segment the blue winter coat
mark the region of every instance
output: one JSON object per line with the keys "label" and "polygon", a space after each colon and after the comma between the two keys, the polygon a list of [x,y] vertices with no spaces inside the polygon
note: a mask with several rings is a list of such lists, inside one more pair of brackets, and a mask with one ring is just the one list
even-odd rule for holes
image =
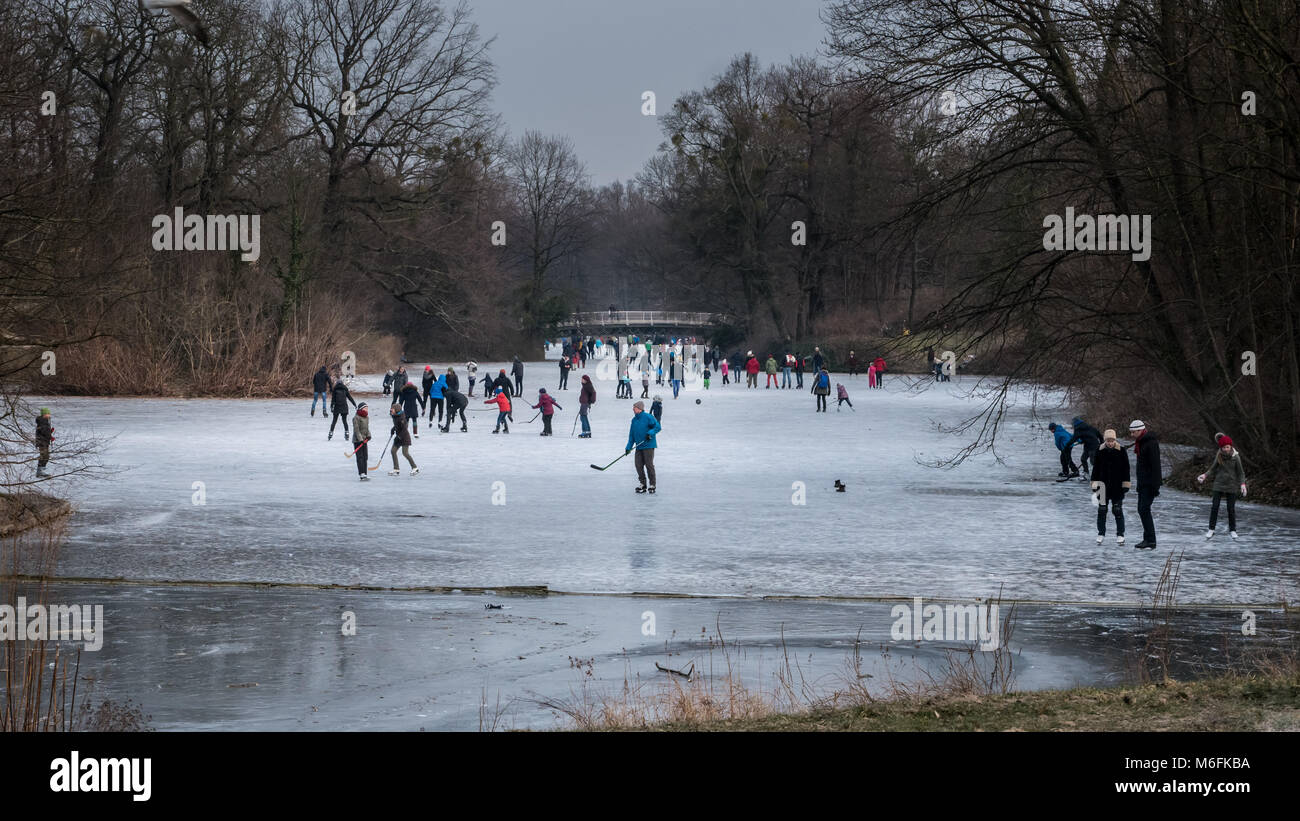
{"label": "blue winter coat", "polygon": [[447,387],[446,375],[444,374],[439,376],[437,380],[430,386],[429,393],[429,398],[435,400],[443,398],[444,391]]}
{"label": "blue winter coat", "polygon": [[629,437],[625,450],[630,450],[634,448],[639,450],[650,449],[655,449],[657,445],[655,435],[662,430],[660,423],[649,413],[642,411],[633,418],[630,426]]}
{"label": "blue winter coat", "polygon": [[1065,451],[1072,438],[1072,434],[1062,425],[1058,425],[1054,432],[1054,442],[1058,450]]}

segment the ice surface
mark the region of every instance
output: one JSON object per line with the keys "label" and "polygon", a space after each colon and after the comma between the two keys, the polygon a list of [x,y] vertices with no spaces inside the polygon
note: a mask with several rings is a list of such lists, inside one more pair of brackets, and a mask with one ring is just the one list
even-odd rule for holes
{"label": "ice surface", "polygon": [[[890,374],[884,390],[867,390],[865,377],[833,376],[848,386],[856,409],[814,414],[814,397],[804,391],[722,386],[718,375],[707,392],[694,384],[675,401],[668,385],[650,387],[665,398],[656,496],[637,495],[631,456],[604,473],[590,469],[623,453],[632,401],[615,399],[611,362],[572,373],[568,391],[555,391],[559,368],[552,361],[526,364],[525,399],[543,384],[562,404],[552,438],[540,438],[541,422],[520,402],[510,436],[491,436],[492,414],[470,413],[470,433],[440,434],[424,423],[412,450],[422,474],[390,478],[391,459],[360,484],[340,427],[327,443],[327,423],[308,414],[311,399],[279,400],[50,399],[59,429],[113,436],[103,460],[122,468],[112,480],[50,487],[78,505],[58,570],[63,576],[363,584],[493,586],[544,584],[563,591],[681,592],[694,594],[972,597],[993,595],[1034,600],[1137,602],[1150,596],[1169,551],[1186,549],[1179,589],[1182,602],[1275,602],[1300,593],[1300,512],[1244,503],[1238,506],[1240,541],[1203,541],[1209,499],[1165,490],[1155,504],[1160,549],[1134,551],[1141,533],[1133,494],[1126,501],[1129,545],[1095,544],[1094,510],[1086,483],[1053,483],[1059,462],[1044,424],[1074,416],[1068,408],[1032,419],[1029,392],[1019,393],[999,437],[1003,465],[986,453],[946,471],[922,463],[954,452],[966,440],[936,430],[971,415],[979,403],[966,395],[974,379],[909,392],[903,378]],[[581,373],[592,374],[599,392],[590,441],[571,437]],[[383,400],[364,396],[374,409],[372,463],[388,433]],[[793,504],[797,481],[806,485],[806,505]],[[193,504],[195,482],[202,482],[207,504]],[[381,375],[359,376],[358,385],[378,387]],[[506,363],[483,363],[479,375],[494,373]],[[1122,427],[1125,420],[1093,420],[1097,427]],[[1159,431],[1158,408],[1142,416]],[[479,388],[469,407],[486,408]],[[503,490],[505,505],[493,505],[494,490]],[[847,493],[833,492],[836,478],[847,484]],[[414,380],[424,368],[407,365]]]}

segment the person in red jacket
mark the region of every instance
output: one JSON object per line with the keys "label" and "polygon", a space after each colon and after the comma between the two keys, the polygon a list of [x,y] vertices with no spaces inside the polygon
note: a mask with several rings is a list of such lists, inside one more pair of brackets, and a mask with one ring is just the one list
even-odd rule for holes
{"label": "person in red jacket", "polygon": [[540,435],[543,436],[552,436],[552,417],[556,408],[563,409],[550,395],[548,395],[545,388],[539,388],[539,395],[538,404],[531,406],[534,409],[540,409],[544,424],[544,428]]}
{"label": "person in red jacket", "polygon": [[748,351],[748,358],[745,367],[747,375],[747,387],[752,388],[757,388],[757,376],[761,368],[760,363],[754,355],[752,351]]}
{"label": "person in red jacket", "polygon": [[485,400],[484,404],[496,404],[499,409],[496,426],[492,432],[494,434],[500,433],[504,427],[504,433],[508,434],[508,419],[511,408],[511,404],[509,399],[505,394],[502,387],[497,387],[493,398]]}
{"label": "person in red jacket", "polygon": [[876,371],[876,383],[875,387],[879,388],[883,387],[883,375],[886,369],[886,363],[882,356],[877,356],[872,363]]}

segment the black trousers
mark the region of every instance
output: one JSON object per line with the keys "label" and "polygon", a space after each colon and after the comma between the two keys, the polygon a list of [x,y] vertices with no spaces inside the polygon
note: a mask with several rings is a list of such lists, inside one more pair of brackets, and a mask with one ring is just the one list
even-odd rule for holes
{"label": "black trousers", "polygon": [[331,434],[334,432],[335,426],[340,419],[343,421],[343,431],[345,435],[348,435],[348,414],[346,409],[342,411],[335,409],[337,410],[333,410],[333,417],[331,421],[329,433]]}
{"label": "black trousers", "polygon": [[1080,468],[1085,475],[1090,475],[1091,471],[1091,467],[1094,463],[1098,449],[1099,448],[1087,445],[1083,445],[1083,454],[1080,460]]}
{"label": "black trousers", "polygon": [[1061,451],[1060,459],[1063,476],[1073,473],[1077,473],[1078,469],[1074,463],[1072,457],[1072,448]]}
{"label": "black trousers", "polygon": [[1104,503],[1098,506],[1097,521],[1097,534],[1104,536],[1106,532],[1106,521],[1108,506],[1112,513],[1116,524],[1116,536],[1125,536],[1125,523],[1123,509],[1123,498],[1122,493],[1119,497],[1106,499]]}
{"label": "black trousers", "polygon": [[647,473],[650,486],[656,485],[656,475],[654,463],[655,448],[637,450],[634,457],[636,470],[640,484],[644,487],[647,482]]}
{"label": "black trousers", "polygon": [[429,420],[431,423],[435,421],[435,410],[436,408],[438,421],[442,421],[443,411],[443,404],[444,400],[441,398],[429,398]]}
{"label": "black trousers", "polygon": [[1210,521],[1209,522],[1209,529],[1212,530],[1216,527],[1220,506],[1221,499],[1226,498],[1227,502],[1228,522],[1230,531],[1236,531],[1235,508],[1235,503],[1237,498],[1237,494],[1220,491],[1215,491],[1212,497]]}
{"label": "black trousers", "polygon": [[515,390],[515,396],[518,396],[522,395],[522,376],[514,376]]}
{"label": "black trousers", "polygon": [[552,434],[552,424],[553,414],[543,414],[542,418],[544,425],[542,433],[546,434]]}
{"label": "black trousers", "polygon": [[817,411],[827,411],[827,396],[822,394],[816,394],[817,402]]}
{"label": "black trousers", "polygon": [[1158,490],[1149,490],[1139,487],[1138,492],[1138,512],[1143,526],[1143,541],[1155,543],[1156,539],[1154,521],[1151,512],[1152,503],[1158,494]]}
{"label": "black trousers", "polygon": [[359,475],[366,475],[368,471],[368,443],[363,442],[354,455]]}
{"label": "black trousers", "polygon": [[567,389],[567,385],[569,372],[567,369],[562,369],[560,372],[560,376],[559,385],[558,389]]}
{"label": "black trousers", "polygon": [[449,402],[447,410],[445,429],[449,430],[456,417],[458,410],[462,421],[462,427],[466,427],[467,419],[464,406],[458,406]]}

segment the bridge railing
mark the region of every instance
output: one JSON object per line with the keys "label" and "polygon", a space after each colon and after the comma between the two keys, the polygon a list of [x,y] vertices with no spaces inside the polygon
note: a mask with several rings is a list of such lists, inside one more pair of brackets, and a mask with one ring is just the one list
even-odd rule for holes
{"label": "bridge railing", "polygon": [[621,325],[651,327],[694,326],[710,326],[718,319],[723,318],[721,314],[705,312],[639,311],[599,311],[574,313],[566,321],[567,325],[576,327]]}

